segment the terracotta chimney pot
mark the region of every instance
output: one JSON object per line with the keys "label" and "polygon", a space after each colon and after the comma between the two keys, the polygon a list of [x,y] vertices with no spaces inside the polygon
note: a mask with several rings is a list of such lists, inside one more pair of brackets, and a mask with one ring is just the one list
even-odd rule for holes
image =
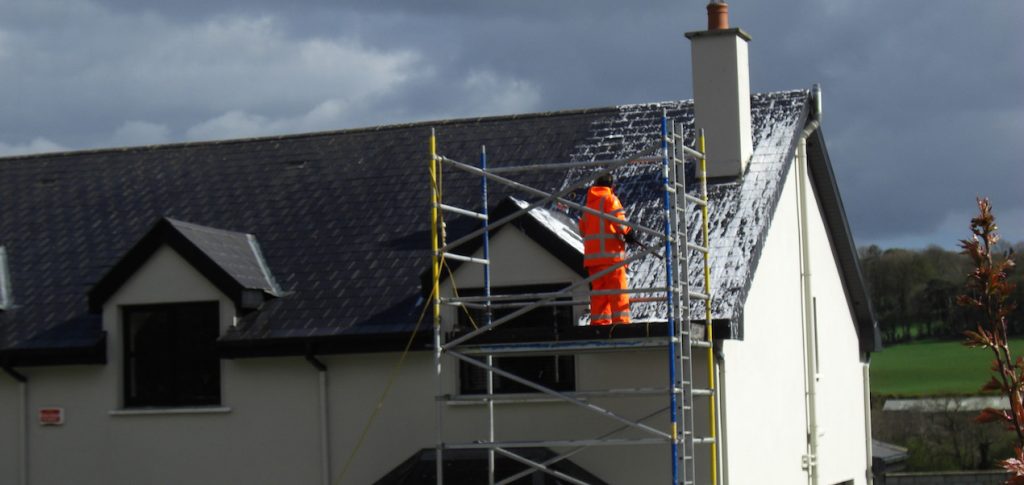
{"label": "terracotta chimney pot", "polygon": [[708,31],[729,29],[728,14],[728,4],[723,2],[713,1],[707,5],[708,21]]}

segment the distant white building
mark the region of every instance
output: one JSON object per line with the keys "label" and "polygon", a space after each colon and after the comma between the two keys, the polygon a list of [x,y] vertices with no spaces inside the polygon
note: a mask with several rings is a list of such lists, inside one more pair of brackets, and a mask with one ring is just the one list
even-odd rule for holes
{"label": "distant white building", "polygon": [[[546,306],[528,313],[483,341],[512,344],[495,365],[655,431],[623,427],[623,423],[499,376],[493,421],[479,395],[486,390],[486,374],[445,354],[441,379],[437,379],[432,340],[429,133],[436,129],[439,151],[452,159],[475,160],[484,144],[492,167],[607,160],[659,154],[663,111],[691,143],[698,127],[708,134],[709,191],[717,451],[714,468],[721,483],[867,484],[871,480],[868,362],[880,343],[820,125],[820,91],[792,91],[749,95],[745,31],[717,27],[692,34],[696,99],[563,112],[442,121],[267,138],[0,158],[0,367],[0,484],[307,483],[433,483],[438,432],[445,443],[488,442],[491,421],[498,440],[533,462],[549,461],[580,439],[652,440],[647,446],[595,445],[550,465],[562,478],[537,471],[518,483],[670,483],[672,472],[669,444],[650,439],[670,432],[668,410],[666,348],[649,346],[666,335],[665,304],[638,300],[632,326],[584,327],[586,305]],[[572,211],[561,204],[540,204],[489,236],[491,284],[496,294],[545,293],[583,281]],[[662,216],[661,166],[632,164],[618,170],[619,192],[633,223],[654,228]],[[449,449],[444,453],[446,483],[486,483],[486,452]],[[442,297],[481,295],[485,286],[480,265],[450,263],[439,279]],[[579,170],[517,173],[517,182],[571,198],[580,194],[569,189],[586,174]],[[482,211],[478,177],[446,171],[443,177],[445,200]],[[494,221],[540,199],[494,183],[488,203]],[[633,287],[665,286],[664,259],[647,255],[630,264]],[[449,339],[469,330],[481,315],[445,306],[440,319]],[[473,232],[480,221],[448,214],[445,229],[448,242]],[[709,445],[696,445],[697,483],[710,483]],[[709,435],[707,399],[696,399],[694,434]],[[694,350],[694,387],[706,386],[705,349]],[[527,467],[499,454],[497,480]],[[514,349],[546,342],[564,345],[559,356]],[[699,281],[702,265],[692,264],[689,280]],[[468,256],[484,257],[478,238]],[[700,220],[693,214],[686,224],[693,233]]]}

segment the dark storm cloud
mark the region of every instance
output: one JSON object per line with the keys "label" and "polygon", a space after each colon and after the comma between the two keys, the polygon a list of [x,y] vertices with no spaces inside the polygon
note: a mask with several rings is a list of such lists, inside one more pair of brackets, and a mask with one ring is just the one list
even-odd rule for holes
{"label": "dark storm cloud", "polygon": [[[681,33],[704,28],[703,1],[626,2],[605,0],[491,2],[469,1],[304,1],[250,0],[102,1],[60,0],[25,3],[0,0],[0,81],[10,88],[0,95],[6,109],[0,117],[0,151],[12,152],[280,133],[439,118],[601,106],[691,97],[688,42]],[[733,2],[731,20],[754,36],[750,48],[753,91],[805,88],[819,81],[825,90],[825,132],[857,243],[954,244],[978,194],[992,195],[1009,239],[1024,240],[1024,198],[1015,194],[1024,176],[1021,161],[1024,127],[1024,46],[1016,29],[1024,20],[1024,6],[1016,0],[986,2],[861,0]]]}

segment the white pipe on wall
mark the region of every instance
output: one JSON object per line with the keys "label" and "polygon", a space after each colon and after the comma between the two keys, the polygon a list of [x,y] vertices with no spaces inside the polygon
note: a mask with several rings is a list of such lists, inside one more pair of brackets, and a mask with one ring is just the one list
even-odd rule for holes
{"label": "white pipe on wall", "polygon": [[330,453],[329,428],[329,411],[327,369],[326,365],[310,353],[306,358],[309,363],[315,367],[318,372],[319,385],[318,390],[319,410],[321,465],[321,481],[323,485],[330,485],[331,481]]}
{"label": "white pipe on wall", "polygon": [[865,414],[864,420],[866,440],[865,441],[867,465],[866,470],[866,481],[867,485],[873,485],[873,472],[872,467],[873,463],[872,452],[872,431],[871,420],[870,397],[870,354],[868,354],[867,361],[862,364],[863,380],[864,410]]}
{"label": "white pipe on wall", "polygon": [[727,446],[726,437],[728,432],[726,420],[726,413],[724,410],[727,404],[726,397],[726,362],[722,348],[722,344],[719,340],[716,344],[717,373],[715,390],[716,394],[715,400],[716,404],[717,420],[719,431],[717,435],[719,440],[718,447],[718,458],[719,480],[721,485],[728,485],[729,481],[728,474],[729,466],[727,454],[728,450]]}
{"label": "white pipe on wall", "polygon": [[820,88],[815,84],[811,101],[815,103],[811,119],[801,134],[797,148],[797,172],[798,218],[800,238],[801,297],[803,305],[802,318],[804,334],[806,407],[807,417],[807,452],[806,463],[808,474],[808,484],[818,485],[819,477],[817,460],[819,431],[818,427],[816,386],[818,377],[817,371],[816,340],[813,304],[812,281],[809,241],[809,215],[807,207],[807,186],[809,182],[808,176],[806,147],[808,138],[820,125]]}
{"label": "white pipe on wall", "polygon": [[17,483],[20,485],[28,485],[29,456],[28,441],[28,378],[10,367],[4,366],[3,370],[18,383],[19,389],[19,421],[17,434],[19,461]]}

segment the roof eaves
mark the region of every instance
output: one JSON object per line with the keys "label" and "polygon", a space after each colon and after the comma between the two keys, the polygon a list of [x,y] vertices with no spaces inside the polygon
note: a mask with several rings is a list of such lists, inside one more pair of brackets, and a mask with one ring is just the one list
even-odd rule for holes
{"label": "roof eaves", "polygon": [[854,314],[861,351],[868,353],[881,350],[882,346],[879,329],[860,266],[855,245],[840,195],[835,176],[825,143],[823,131],[819,128],[807,139],[808,167],[813,189],[820,204],[827,228],[827,233],[839,263],[842,281],[849,304]]}

